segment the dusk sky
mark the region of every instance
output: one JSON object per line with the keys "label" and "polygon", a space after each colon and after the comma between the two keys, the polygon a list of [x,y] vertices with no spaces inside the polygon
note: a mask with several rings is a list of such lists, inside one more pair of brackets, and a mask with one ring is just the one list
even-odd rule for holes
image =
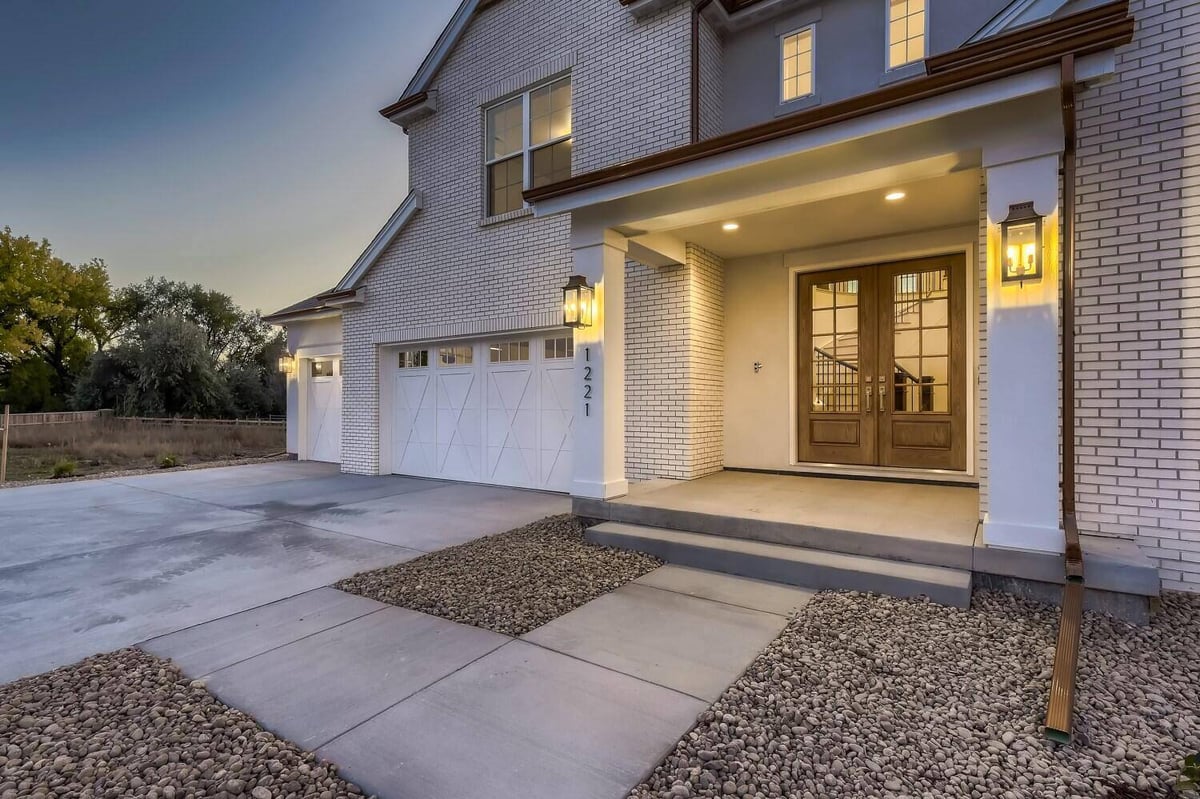
{"label": "dusk sky", "polygon": [[51,241],[57,255],[73,262],[102,257],[116,286],[159,274],[230,293],[240,305],[269,312],[336,284],[407,192],[407,141],[401,129],[383,120],[376,111],[397,98],[455,8],[448,0],[0,0],[0,227]]}

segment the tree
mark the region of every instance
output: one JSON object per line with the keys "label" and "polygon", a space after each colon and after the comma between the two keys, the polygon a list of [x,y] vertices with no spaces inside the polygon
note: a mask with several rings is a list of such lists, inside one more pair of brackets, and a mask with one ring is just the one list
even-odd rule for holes
{"label": "tree", "polygon": [[38,333],[36,325],[29,317],[28,310],[35,291],[32,286],[31,276],[45,270],[45,264],[53,258],[48,241],[37,243],[27,236],[18,237],[13,234],[10,228],[6,227],[0,233],[0,358],[10,364],[24,356],[37,343]]}
{"label": "tree", "polygon": [[41,358],[53,374],[51,393],[59,405],[72,392],[76,376],[83,370],[91,353],[109,338],[105,317],[111,294],[107,268],[99,259],[77,267],[54,256],[48,241],[35,242],[28,236],[16,237],[7,226],[0,233],[0,324],[0,356],[11,375],[17,364],[31,354]]}
{"label": "tree", "polygon": [[136,396],[135,404],[141,414],[156,416],[220,416],[228,405],[228,395],[209,350],[204,332],[199,326],[180,316],[159,316],[139,327],[129,357],[136,374],[135,390]]}
{"label": "tree", "polygon": [[205,336],[206,348],[218,362],[241,345],[241,338],[246,332],[247,318],[253,316],[240,309],[229,296],[221,292],[204,289],[201,285],[158,278],[151,278],[118,290],[109,307],[107,319],[108,326],[117,335],[136,327],[141,321],[155,317],[170,315],[182,317],[199,327]]}

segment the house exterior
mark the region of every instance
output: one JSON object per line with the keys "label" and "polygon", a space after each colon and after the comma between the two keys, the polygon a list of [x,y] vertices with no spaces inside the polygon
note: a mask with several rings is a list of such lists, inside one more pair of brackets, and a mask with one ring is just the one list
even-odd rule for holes
{"label": "house exterior", "polygon": [[[398,101],[380,112],[409,136],[411,192],[335,288],[269,317],[286,327],[295,364],[289,383],[289,449],[302,458],[336,461],[348,473],[413,475],[567,492],[584,504],[610,502],[653,480],[691,481],[732,470],[977,486],[981,546],[1070,558],[1075,533],[1127,542],[1169,588],[1200,591],[1200,121],[1199,3],[1183,0],[465,0]],[[565,326],[562,287],[577,274],[594,290],[591,325]]]}

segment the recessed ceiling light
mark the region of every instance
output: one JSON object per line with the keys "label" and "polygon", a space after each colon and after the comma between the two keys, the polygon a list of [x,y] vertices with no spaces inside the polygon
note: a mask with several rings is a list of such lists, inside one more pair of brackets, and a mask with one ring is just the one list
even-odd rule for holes
{"label": "recessed ceiling light", "polygon": [[900,191],[896,190],[898,191],[893,191],[885,195],[885,199],[891,202],[895,202],[903,199],[906,197],[906,193],[904,191]]}
{"label": "recessed ceiling light", "polygon": [[735,222],[727,222],[722,225],[722,229],[727,232],[732,232],[737,231],[740,227],[739,223]]}

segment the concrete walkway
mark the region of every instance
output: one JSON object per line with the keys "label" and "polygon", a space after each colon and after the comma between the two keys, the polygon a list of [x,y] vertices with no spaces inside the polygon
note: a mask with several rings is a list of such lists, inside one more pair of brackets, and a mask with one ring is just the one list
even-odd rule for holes
{"label": "concrete walkway", "polygon": [[273,463],[0,489],[0,659],[0,683],[262,605],[323,586],[360,571],[400,562],[430,551],[502,531],[569,509],[569,500],[559,495],[398,477],[359,477],[340,474],[334,465],[277,461]]}
{"label": "concrete walkway", "polygon": [[542,798],[619,799],[649,771],[784,625],[787,613],[809,601],[812,592],[668,565],[518,639],[511,638],[325,588],[146,642],[144,649],[176,661],[191,677],[203,677],[218,698],[253,715],[267,728],[337,763],[345,776],[385,799]]}

